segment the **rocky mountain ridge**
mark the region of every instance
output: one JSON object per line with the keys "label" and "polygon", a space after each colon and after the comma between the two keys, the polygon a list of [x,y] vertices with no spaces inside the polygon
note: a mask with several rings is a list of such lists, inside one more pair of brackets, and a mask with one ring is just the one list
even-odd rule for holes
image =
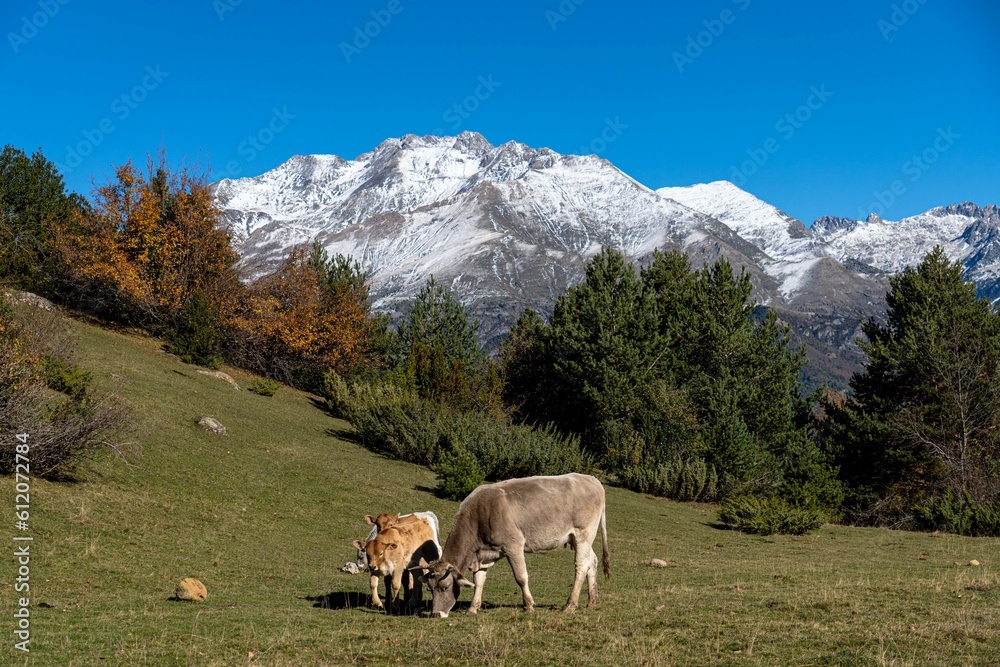
{"label": "rocky mountain ridge", "polygon": [[585,263],[604,246],[613,247],[640,264],[658,248],[685,250],[697,267],[723,256],[751,273],[757,299],[790,323],[820,371],[841,384],[861,358],[854,342],[861,320],[882,312],[888,275],[918,261],[936,243],[964,262],[985,295],[1000,291],[1000,211],[993,205],[956,204],[892,223],[871,216],[865,221],[826,217],[810,227],[726,181],[652,190],[597,156],[565,155],[511,141],[495,147],[478,133],[466,132],[454,137],[408,135],[388,140],[351,161],[332,155],[296,156],[259,177],[219,181],[212,188],[250,277],[271,270],[293,246],[318,240],[329,252],[354,256],[370,274],[375,308],[396,312],[415,296],[430,275],[449,287],[480,321],[484,341],[501,336],[526,306],[548,315],[557,296],[582,279]]}

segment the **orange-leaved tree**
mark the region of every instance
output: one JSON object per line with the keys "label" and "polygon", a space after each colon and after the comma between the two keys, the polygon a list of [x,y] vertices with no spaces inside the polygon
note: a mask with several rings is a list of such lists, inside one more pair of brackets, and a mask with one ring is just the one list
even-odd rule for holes
{"label": "orange-leaved tree", "polygon": [[219,213],[206,181],[186,168],[171,170],[162,151],[155,160],[149,158],[146,174],[142,174],[129,162],[117,169],[114,181],[95,189],[91,206],[76,212],[58,232],[65,279],[86,303],[108,312],[117,319],[158,329],[168,326],[190,296],[199,289],[211,294],[230,274],[237,257],[230,245],[228,235],[219,225]]}
{"label": "orange-leaved tree", "polygon": [[333,370],[342,375],[353,375],[361,367],[381,364],[381,354],[378,343],[385,328],[385,321],[370,311],[367,278],[355,261],[341,255],[330,257],[317,243],[310,248],[294,248],[276,271],[251,283],[240,299],[226,299],[227,306],[222,316],[227,342],[227,353],[242,365],[303,387],[315,389],[321,385],[323,372]]}

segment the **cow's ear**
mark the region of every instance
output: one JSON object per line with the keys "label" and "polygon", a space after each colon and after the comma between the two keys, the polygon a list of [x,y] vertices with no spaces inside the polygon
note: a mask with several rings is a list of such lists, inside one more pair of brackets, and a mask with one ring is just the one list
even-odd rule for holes
{"label": "cow's ear", "polygon": [[376,522],[375,518],[370,515],[367,515],[364,517],[367,524],[375,524]]}
{"label": "cow's ear", "polygon": [[395,515],[390,514],[387,521],[387,525],[389,526],[393,526],[398,522],[399,518],[399,514]]}
{"label": "cow's ear", "polygon": [[362,550],[366,548],[366,543],[360,540],[355,540],[353,544],[358,549],[362,549]]}
{"label": "cow's ear", "polygon": [[420,581],[424,583],[429,583],[429,579],[427,573],[420,575],[416,578]]}
{"label": "cow's ear", "polygon": [[460,588],[474,588],[475,584],[469,581],[463,577],[458,577],[456,581]]}
{"label": "cow's ear", "polygon": [[392,550],[397,549],[397,544],[395,543],[391,543],[386,546],[386,550]]}

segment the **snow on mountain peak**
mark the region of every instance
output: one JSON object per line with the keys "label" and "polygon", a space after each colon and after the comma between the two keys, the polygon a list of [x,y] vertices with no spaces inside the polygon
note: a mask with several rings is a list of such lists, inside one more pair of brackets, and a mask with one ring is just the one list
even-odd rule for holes
{"label": "snow on mountain peak", "polygon": [[797,220],[728,181],[723,180],[682,187],[667,187],[656,190],[658,194],[713,217],[729,226],[738,234],[758,247],[772,258],[793,261],[799,261],[826,255],[801,221]]}

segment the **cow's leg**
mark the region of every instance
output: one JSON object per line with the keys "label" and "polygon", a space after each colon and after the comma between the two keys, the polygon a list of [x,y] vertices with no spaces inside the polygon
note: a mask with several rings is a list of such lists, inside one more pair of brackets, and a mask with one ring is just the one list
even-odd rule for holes
{"label": "cow's leg", "polygon": [[379,597],[378,592],[379,578],[377,574],[372,574],[370,578],[371,595],[372,605],[379,609],[383,609],[383,604]]}
{"label": "cow's leg", "polygon": [[[402,568],[396,568],[392,575],[391,582],[391,597],[387,590],[387,597],[389,597],[389,607],[390,611],[396,608],[399,602],[399,594],[402,583]],[[389,585],[389,580],[387,576],[387,589]]]}
{"label": "cow's leg", "polygon": [[587,572],[588,584],[588,607],[596,606],[598,602],[598,590],[597,586],[598,564],[598,558],[596,553],[591,547],[591,565]]}
{"label": "cow's leg", "polygon": [[468,614],[476,614],[481,608],[483,591],[487,573],[487,569],[483,568],[473,573],[474,592],[472,601],[468,610]]}
{"label": "cow's leg", "polygon": [[411,611],[415,611],[421,606],[422,600],[422,583],[415,572],[409,572],[407,573],[410,578],[410,588],[408,604]]}
{"label": "cow's leg", "polygon": [[526,566],[522,544],[508,551],[506,555],[510,563],[515,580],[522,590],[524,605],[524,611],[528,613],[532,612],[535,605],[529,589],[528,580],[528,574]]}
{"label": "cow's leg", "polygon": [[575,581],[569,599],[563,609],[565,611],[573,611],[578,607],[579,597],[581,592],[584,579],[589,577],[590,571],[593,567],[594,554],[591,545],[593,537],[591,534],[589,541],[585,536],[579,536],[585,539],[575,539]]}

